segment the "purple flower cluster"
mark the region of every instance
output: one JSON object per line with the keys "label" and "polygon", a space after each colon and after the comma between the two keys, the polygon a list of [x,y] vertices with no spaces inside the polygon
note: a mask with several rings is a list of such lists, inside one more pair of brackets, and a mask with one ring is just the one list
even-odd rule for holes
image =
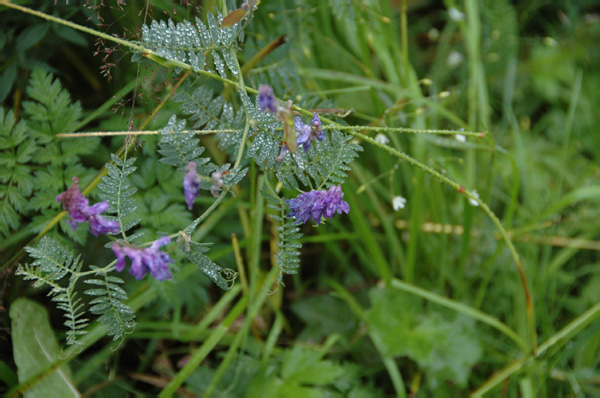
{"label": "purple flower cluster", "polygon": [[307,222],[309,218],[319,226],[323,217],[331,219],[336,212],[340,214],[343,212],[348,214],[350,208],[348,203],[343,200],[344,193],[342,191],[341,186],[333,186],[328,190],[315,190],[305,193],[299,194],[297,198],[286,201],[290,207],[290,213],[286,216],[296,218],[295,224],[301,224]]}
{"label": "purple flower cluster", "polygon": [[115,242],[112,247],[112,249],[117,258],[115,269],[120,272],[125,268],[125,257],[129,257],[132,263],[130,273],[140,280],[149,272],[156,280],[163,281],[167,279],[172,279],[168,264],[174,262],[167,253],[162,252],[158,249],[171,242],[169,237],[161,237],[153,242],[151,246],[143,249],[136,247],[121,246]]}
{"label": "purple flower cluster", "polygon": [[200,187],[201,177],[197,173],[196,166],[197,166],[195,162],[191,161],[185,168],[186,174],[183,181],[183,186],[184,196],[189,210],[192,210],[193,206],[194,200],[199,197],[200,193]]}
{"label": "purple flower cluster", "polygon": [[115,234],[120,231],[120,226],[118,221],[110,221],[99,215],[109,208],[109,203],[105,201],[97,203],[89,207],[89,201],[82,194],[78,185],[79,179],[76,177],[72,177],[73,183],[67,190],[56,197],[56,202],[62,202],[63,209],[68,211],[70,219],[67,223],[71,226],[73,230],[76,230],[79,224],[89,220],[90,232],[96,237],[100,234],[105,234],[110,233]]}

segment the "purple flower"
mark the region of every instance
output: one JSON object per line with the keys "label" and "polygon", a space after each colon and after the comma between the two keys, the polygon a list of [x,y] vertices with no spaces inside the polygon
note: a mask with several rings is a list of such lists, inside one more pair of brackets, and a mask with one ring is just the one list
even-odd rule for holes
{"label": "purple flower", "polygon": [[121,246],[116,242],[113,244],[112,249],[117,258],[115,269],[120,272],[125,268],[125,257],[129,257],[132,263],[130,273],[135,276],[138,280],[142,279],[148,272],[157,280],[162,281],[168,279],[172,279],[168,264],[174,262],[167,253],[162,252],[158,249],[171,242],[169,237],[161,237],[153,242],[151,246],[143,249],[137,247]]}
{"label": "purple flower", "polygon": [[185,169],[186,173],[183,182],[183,186],[184,196],[189,210],[192,210],[193,206],[194,200],[200,196],[200,188],[201,176],[197,174],[196,167],[196,163],[192,161],[193,162],[189,162]]}
{"label": "purple flower", "polygon": [[277,100],[275,99],[273,89],[269,86],[265,84],[259,84],[258,104],[260,109],[263,114],[267,109],[273,113],[277,112],[276,102]]}
{"label": "purple flower", "polygon": [[312,142],[315,138],[321,141],[324,139],[324,133],[321,129],[321,121],[319,115],[315,112],[313,112],[312,127],[303,123],[300,117],[296,117],[294,121],[297,134],[297,137],[296,141],[298,146],[302,145],[306,153],[309,150]]}
{"label": "purple flower", "polygon": [[89,206],[89,201],[84,197],[80,191],[78,183],[79,179],[76,177],[72,178],[73,184],[67,190],[56,197],[56,202],[62,202],[63,209],[68,211],[70,219],[67,223],[71,226],[73,230],[76,230],[79,224],[89,220],[90,226],[90,233],[97,237],[100,234],[105,234],[110,233],[115,234],[120,231],[120,226],[118,221],[113,221],[103,218],[100,214],[108,209],[109,203],[105,201],[99,202],[92,206]]}
{"label": "purple flower", "polygon": [[[311,136],[311,126],[307,125],[303,123],[300,117],[294,117],[294,123],[297,135],[296,142],[298,146],[302,145],[308,142],[309,147],[311,142],[309,140]],[[305,149],[306,151],[306,146]]]}
{"label": "purple flower", "polygon": [[323,217],[331,219],[336,212],[340,214],[343,212],[347,214],[350,209],[349,204],[343,200],[344,193],[342,191],[341,186],[332,186],[328,191],[318,191],[314,190],[306,193],[299,194],[297,198],[286,201],[290,207],[290,212],[287,217],[296,217],[295,224],[301,224],[307,222],[309,218],[316,222],[319,226]]}

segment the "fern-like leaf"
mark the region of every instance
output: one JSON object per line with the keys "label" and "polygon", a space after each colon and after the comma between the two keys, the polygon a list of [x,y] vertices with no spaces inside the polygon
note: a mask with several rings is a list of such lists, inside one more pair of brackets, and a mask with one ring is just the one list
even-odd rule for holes
{"label": "fern-like leaf", "polygon": [[23,121],[17,122],[11,110],[5,116],[4,109],[0,108],[0,234],[7,236],[11,230],[15,230],[20,226],[21,216],[28,213],[29,208],[28,199],[33,190],[34,180],[29,164],[33,155],[38,149],[35,139],[27,138],[27,127]]}
{"label": "fern-like leaf", "polygon": [[[131,185],[127,177],[137,169],[134,165],[136,158],[130,158],[124,161],[112,153],[111,158],[114,164],[107,163],[108,174],[102,178],[101,182],[98,186],[101,191],[99,195],[100,199],[108,202],[110,206],[106,214],[113,214],[120,223],[121,234],[124,234],[139,223],[141,219],[129,217],[137,208],[135,201],[132,197],[137,189]],[[130,241],[138,237],[140,235],[128,237]]]}
{"label": "fern-like leaf", "polygon": [[202,175],[208,175],[217,169],[215,165],[210,163],[210,158],[199,158],[204,151],[204,147],[199,146],[199,139],[195,137],[193,133],[188,133],[184,132],[185,124],[185,120],[177,121],[176,115],[172,115],[161,134],[161,139],[159,143],[160,150],[158,152],[162,155],[161,162],[172,165],[183,171],[190,161],[194,161],[197,166],[197,172]]}
{"label": "fern-like leaf", "polygon": [[212,64],[221,77],[227,77],[226,66],[235,76],[239,73],[235,59],[230,50],[235,44],[237,36],[240,31],[237,23],[230,27],[219,27],[223,18],[220,14],[216,17],[208,12],[206,24],[196,17],[196,24],[187,21],[175,24],[172,20],[166,21],[154,21],[149,25],[142,26],[142,41],[144,45],[165,59],[179,61],[190,65],[194,71],[204,70],[207,62],[205,55],[207,53],[212,54]]}
{"label": "fern-like leaf", "polygon": [[[45,236],[36,247],[26,247],[25,249],[34,260],[31,264],[17,267],[17,275],[23,275],[25,280],[34,280],[36,288],[46,285],[51,288],[48,295],[52,297],[52,301],[57,302],[57,308],[64,312],[66,320],[64,324],[68,327],[67,336],[67,345],[80,344],[77,337],[86,333],[85,329],[88,324],[88,319],[83,317],[84,313],[83,304],[76,294],[75,287],[77,276],[83,266],[79,255],[76,259],[73,254],[57,242]],[[68,275],[70,276],[67,287],[62,287],[59,281]]]}
{"label": "fern-like leaf", "polygon": [[335,129],[326,133],[326,138],[321,142],[315,141],[307,153],[299,149],[293,156],[288,154],[276,174],[278,179],[288,188],[299,188],[298,181],[315,189],[327,188],[344,182],[350,168],[349,164],[358,156],[358,152],[362,151],[362,147],[352,142],[353,138]]}
{"label": "fern-like leaf", "polygon": [[267,200],[269,208],[273,209],[275,212],[268,215],[280,224],[276,228],[278,235],[278,242],[277,244],[279,249],[275,255],[276,265],[280,270],[279,282],[281,282],[283,274],[296,274],[300,265],[300,249],[302,246],[298,241],[303,235],[300,231],[300,227],[294,224],[293,220],[286,217],[287,210],[287,205],[284,199],[270,193],[263,189],[262,194]]}
{"label": "fern-like leaf", "polygon": [[135,326],[134,316],[134,311],[124,302],[128,299],[127,294],[119,285],[124,283],[122,279],[114,276],[110,276],[106,274],[102,274],[100,279],[89,279],[84,282],[98,287],[86,290],[84,294],[96,297],[90,301],[90,310],[93,314],[100,315],[98,321],[107,327],[107,334],[115,340],[121,339],[124,335],[132,332]]}
{"label": "fern-like leaf", "polygon": [[76,298],[75,284],[71,282],[65,291],[53,297],[52,301],[57,302],[57,308],[65,312],[66,321],[63,324],[68,327],[66,335],[66,340],[68,345],[81,344],[78,340],[78,336],[88,333],[85,329],[89,323],[89,319],[82,317],[85,313],[83,304],[80,298]]}
{"label": "fern-like leaf", "polygon": [[201,244],[193,242],[189,242],[189,244],[184,245],[183,251],[188,259],[199,267],[216,285],[225,290],[230,289],[234,282],[237,276],[236,272],[230,269],[221,267],[210,260],[205,254],[208,250],[208,244]]}

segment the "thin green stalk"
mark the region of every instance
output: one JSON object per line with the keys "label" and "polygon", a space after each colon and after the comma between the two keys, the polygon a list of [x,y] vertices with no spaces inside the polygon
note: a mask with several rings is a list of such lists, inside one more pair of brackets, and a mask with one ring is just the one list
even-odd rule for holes
{"label": "thin green stalk", "polygon": [[407,0],[402,0],[401,7],[401,35],[402,51],[402,55],[404,78],[404,80],[407,84],[409,80],[409,64],[408,53],[409,49],[408,42],[408,33],[407,10]]}
{"label": "thin green stalk", "polygon": [[513,340],[525,351],[527,351],[527,345],[523,339],[518,334],[505,324],[496,318],[474,308],[448,298],[443,296],[438,295],[429,291],[407,283],[397,279],[392,279],[391,286],[398,289],[412,294],[450,309],[486,324],[494,328]]}
{"label": "thin green stalk", "polygon": [[434,129],[418,129],[399,127],[390,127],[368,126],[352,126],[333,125],[329,126],[322,126],[322,130],[330,130],[351,131],[355,130],[360,131],[367,131],[384,132],[388,133],[393,132],[401,132],[417,134],[426,134],[449,135],[458,135],[471,136],[481,138],[485,136],[486,132],[476,132],[456,130]]}
{"label": "thin green stalk", "polygon": [[600,303],[598,303],[579,316],[565,327],[541,344],[535,354],[529,354],[509,365],[502,370],[492,375],[493,376],[470,395],[475,398],[481,397],[515,373],[534,360],[541,357],[546,354],[549,349],[561,343],[561,344],[576,334],[600,316]]}
{"label": "thin green stalk", "polygon": [[73,131],[78,131],[89,123],[97,118],[101,114],[106,111],[124,96],[134,89],[137,83],[137,80],[133,80],[111,97],[99,107],[89,114],[87,117],[74,127]]}
{"label": "thin green stalk", "polygon": [[243,341],[246,337],[253,321],[247,316],[242,327],[237,333],[233,341],[224,357],[213,375],[211,380],[202,397],[208,398],[212,395],[225,373],[230,367]]}
{"label": "thin green stalk", "polygon": [[[406,389],[403,381],[402,376],[397,364],[393,358],[388,356],[383,348],[381,343],[375,334],[369,333],[369,336],[373,342],[386,368],[396,392],[396,396],[400,398],[406,398]],[[363,322],[365,322],[365,313],[358,301],[340,284],[336,281],[330,279],[325,282],[330,285],[347,304],[354,314]]]}
{"label": "thin green stalk", "polygon": [[[159,393],[159,398],[171,397],[195,370],[223,337],[229,329],[233,323],[243,312],[248,307],[249,301],[249,295],[244,295],[238,302],[225,318],[211,333],[199,349],[193,355],[186,365],[180,370],[166,387]],[[273,268],[269,273],[265,279],[265,287],[260,291],[255,299],[250,306],[248,313],[250,320],[254,319],[269,293],[268,286],[271,286],[275,280],[278,273],[277,268]]]}
{"label": "thin green stalk", "polygon": [[272,325],[268,336],[263,347],[261,362],[261,366],[264,368],[267,366],[268,362],[276,344],[279,336],[283,328],[283,321],[284,319],[282,313],[278,310],[275,315],[275,319]]}
{"label": "thin green stalk", "polygon": [[199,349],[195,352],[187,363],[160,393],[158,398],[171,397],[200,364],[213,349],[229,329],[235,320],[240,316],[247,306],[248,300],[248,296],[243,296],[227,315],[223,321],[219,325],[215,327],[211,333]]}
{"label": "thin green stalk", "polygon": [[[359,212],[350,212],[349,215],[351,221],[356,231],[363,231],[361,234],[361,240],[368,252],[378,277],[382,279],[387,283],[391,280],[393,273],[376,238],[374,230],[370,228],[363,214]],[[354,192],[348,192],[346,198],[351,208],[357,206],[356,202],[357,200]]]}
{"label": "thin green stalk", "polygon": [[196,336],[200,334],[209,327],[233,300],[240,292],[241,287],[238,283],[230,288],[218,301],[211,309],[194,328],[195,329],[191,330],[187,336],[191,340]]}

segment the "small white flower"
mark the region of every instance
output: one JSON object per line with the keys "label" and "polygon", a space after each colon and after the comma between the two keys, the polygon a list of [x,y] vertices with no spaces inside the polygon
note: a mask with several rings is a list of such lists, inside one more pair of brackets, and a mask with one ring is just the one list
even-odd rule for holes
{"label": "small white flower", "polygon": [[455,51],[453,51],[448,55],[447,62],[447,66],[452,69],[457,67],[458,66],[463,62],[464,58],[463,54],[459,52]]}
{"label": "small white flower", "polygon": [[466,142],[466,136],[461,134],[457,134],[456,136],[455,134],[455,139],[460,142]]}
{"label": "small white flower", "polygon": [[[479,204],[475,199],[471,198],[469,198],[469,204],[476,207],[480,205]],[[479,199],[479,196],[476,190],[474,190],[473,189],[472,194],[475,198]]]}
{"label": "small white flower", "polygon": [[388,138],[384,134],[380,133],[376,135],[375,140],[377,142],[383,145],[387,145],[390,142]]}
{"label": "small white flower", "polygon": [[394,211],[399,211],[399,210],[404,208],[406,203],[406,199],[400,196],[395,196],[392,201],[392,204]]}
{"label": "small white flower", "polygon": [[454,7],[452,7],[448,10],[449,16],[452,20],[457,22],[460,21],[464,21],[466,18],[465,14],[461,12],[457,9]]}

